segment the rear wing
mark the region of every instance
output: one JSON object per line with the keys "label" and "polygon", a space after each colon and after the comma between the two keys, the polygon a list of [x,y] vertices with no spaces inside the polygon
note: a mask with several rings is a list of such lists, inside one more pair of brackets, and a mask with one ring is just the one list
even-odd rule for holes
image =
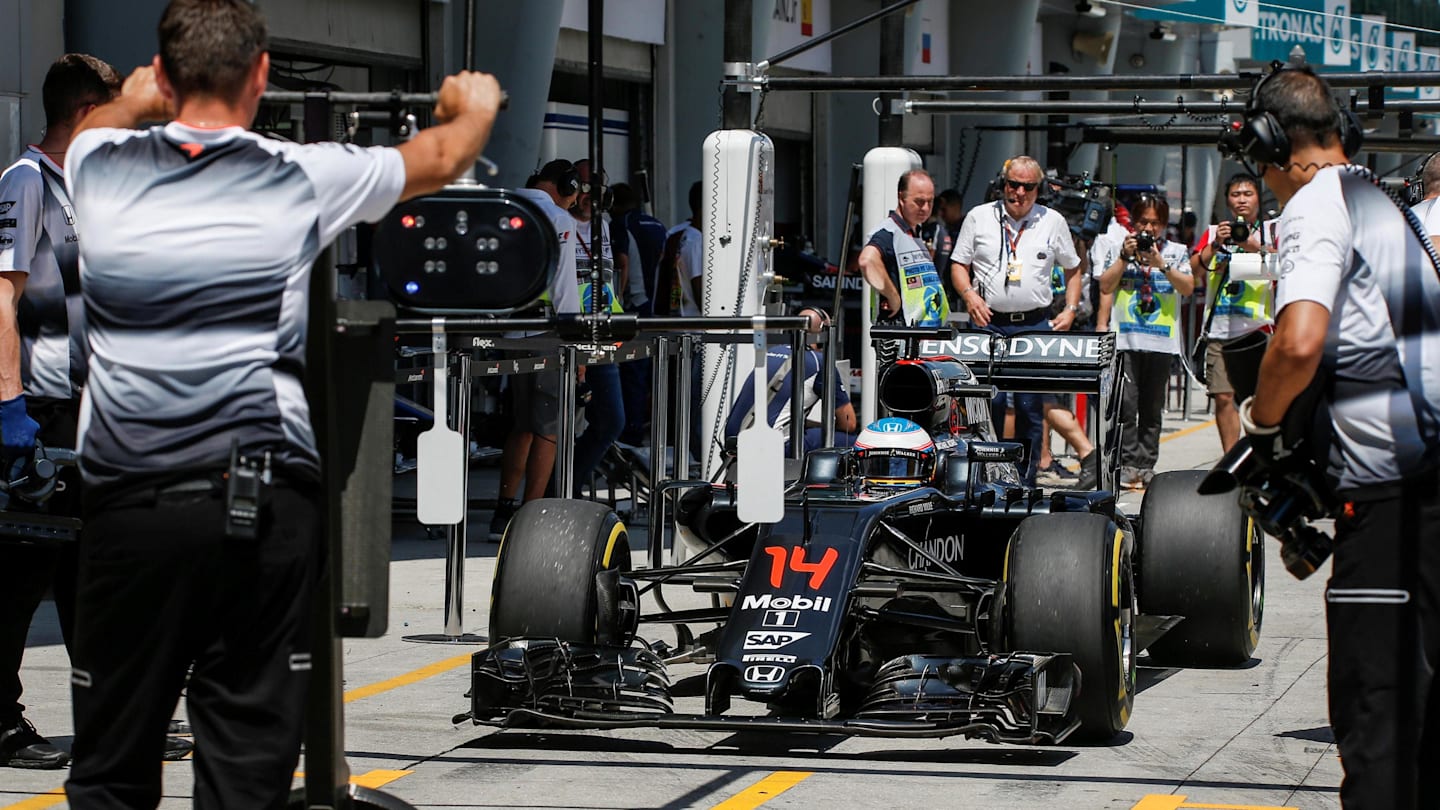
{"label": "rear wing", "polygon": [[872,328],[872,338],[906,341],[904,356],[923,358],[949,357],[966,363],[981,384],[993,385],[1002,392],[1067,393],[1098,393],[1107,399],[1119,371],[1114,333],[1082,332],[1038,332],[1007,336],[976,330],[959,330],[947,327],[939,329],[907,328]]}

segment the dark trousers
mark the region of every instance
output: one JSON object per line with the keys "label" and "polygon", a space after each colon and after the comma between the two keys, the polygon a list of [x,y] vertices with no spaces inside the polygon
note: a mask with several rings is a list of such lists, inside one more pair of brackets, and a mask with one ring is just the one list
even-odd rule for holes
{"label": "dark trousers", "polygon": [[[0,539],[0,730],[20,720],[25,707],[19,702],[23,689],[19,675],[31,620],[46,592],[52,588],[62,631],[68,649],[71,638],[77,550],[70,544],[23,544]],[[51,447],[74,448],[79,401],[33,398],[27,403],[29,413],[41,426],[38,436],[42,444]],[[79,516],[78,478],[73,467],[61,472],[59,489],[43,507],[29,507],[15,499],[7,508],[19,511],[39,511],[58,515]]]}
{"label": "dark trousers", "polygon": [[650,358],[644,358],[620,364],[619,369],[625,414],[625,424],[622,433],[623,440],[632,445],[638,445],[649,439],[647,431],[649,424],[652,370],[652,362]]}
{"label": "dark trousers", "polygon": [[1222,354],[1226,375],[1230,382],[1234,392],[1234,401],[1237,405],[1254,395],[1258,379],[1260,364],[1268,346],[1268,335],[1264,332],[1258,331],[1222,345]]}
{"label": "dark trousers", "polygon": [[169,721],[183,686],[196,741],[194,794],[196,808],[284,808],[300,748],[309,665],[310,595],[316,586],[321,562],[318,497],[311,491],[275,486],[266,499],[257,540],[228,539],[224,532],[224,497],[218,492],[154,494],[87,509],[78,594],[72,680],[75,718],[74,759],[66,789],[70,808],[154,808],[161,798],[161,756]]}
{"label": "dark trousers", "polygon": [[[1007,396],[1013,397],[1016,412],[1015,425],[1015,441],[1025,444],[1025,457],[1020,469],[1023,484],[1029,488],[1035,485],[1037,461],[1044,432],[1043,409],[1043,394],[1014,392]],[[997,436],[1002,434],[1008,406],[1006,393],[1001,392],[992,401],[992,416]],[[1036,324],[992,324],[985,328],[991,331],[1005,336],[1047,330],[1037,329]]]}
{"label": "dark trousers", "polygon": [[1432,774],[1440,759],[1440,693],[1435,672],[1440,663],[1440,541],[1435,528],[1440,525],[1440,475],[1432,473],[1381,499],[1353,502],[1353,514],[1337,519],[1333,568],[1326,592],[1327,606],[1329,711],[1344,771],[1340,798],[1346,810],[1440,808],[1440,794]]}
{"label": "dark trousers", "polygon": [[613,364],[587,366],[585,379],[591,390],[591,399],[585,410],[587,426],[585,433],[577,438],[574,456],[574,468],[575,496],[585,486],[607,450],[615,443],[625,426],[625,405],[618,366]]}
{"label": "dark trousers", "polygon": [[1134,468],[1141,471],[1153,470],[1158,460],[1160,432],[1162,428],[1166,391],[1174,355],[1164,353],[1137,351],[1124,351],[1120,353],[1126,382],[1121,405],[1121,466]]}

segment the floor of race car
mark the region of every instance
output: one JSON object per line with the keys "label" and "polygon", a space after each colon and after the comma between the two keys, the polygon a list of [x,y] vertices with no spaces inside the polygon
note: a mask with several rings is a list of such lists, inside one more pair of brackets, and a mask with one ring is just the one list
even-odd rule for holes
{"label": "floor of race car", "polygon": [[[1299,583],[1283,571],[1275,542],[1268,543],[1268,591],[1261,643],[1249,668],[1226,670],[1155,669],[1141,666],[1135,711],[1126,731],[1109,746],[1014,747],[963,739],[901,740],[650,730],[563,732],[507,731],[450,723],[450,717],[467,709],[469,647],[405,642],[403,635],[441,632],[445,547],[418,527],[397,523],[393,556],[390,631],[384,638],[345,640],[347,747],[354,780],[385,790],[417,807],[670,808],[890,807],[897,806],[1177,810],[1184,807],[1337,809],[1341,770],[1325,713],[1324,573]],[[29,718],[59,745],[70,745],[68,661],[48,602],[34,625],[22,675]],[[1213,423],[1168,419],[1161,455],[1164,470],[1206,467],[1220,455]],[[62,808],[64,772],[0,769],[0,810]],[[467,557],[464,630],[484,635],[496,546],[474,539]],[[190,807],[193,764],[185,761],[164,765],[165,810]],[[475,511],[470,526],[481,538],[490,513]],[[704,671],[696,664],[673,667],[675,680]],[[700,697],[677,700],[680,711],[702,711]],[[1121,498],[1128,512],[1138,509],[1139,495]]]}

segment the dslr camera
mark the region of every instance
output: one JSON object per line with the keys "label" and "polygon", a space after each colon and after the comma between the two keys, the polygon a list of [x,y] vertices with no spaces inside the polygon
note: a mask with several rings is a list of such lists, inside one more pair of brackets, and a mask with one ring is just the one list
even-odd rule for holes
{"label": "dslr camera", "polygon": [[1145,232],[1137,232],[1135,237],[1137,253],[1148,253],[1155,247],[1155,237]]}
{"label": "dslr camera", "polygon": [[1240,244],[1248,240],[1252,231],[1252,226],[1247,223],[1243,219],[1232,222],[1230,228],[1230,236],[1226,243],[1232,245]]}

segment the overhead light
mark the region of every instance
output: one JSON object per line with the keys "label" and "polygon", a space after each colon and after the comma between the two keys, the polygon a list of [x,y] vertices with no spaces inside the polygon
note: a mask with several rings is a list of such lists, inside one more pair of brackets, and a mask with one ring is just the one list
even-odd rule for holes
{"label": "overhead light", "polygon": [[1075,6],[1077,13],[1085,16],[1096,17],[1105,17],[1106,11],[1104,6],[1092,4],[1086,0],[1079,0]]}

